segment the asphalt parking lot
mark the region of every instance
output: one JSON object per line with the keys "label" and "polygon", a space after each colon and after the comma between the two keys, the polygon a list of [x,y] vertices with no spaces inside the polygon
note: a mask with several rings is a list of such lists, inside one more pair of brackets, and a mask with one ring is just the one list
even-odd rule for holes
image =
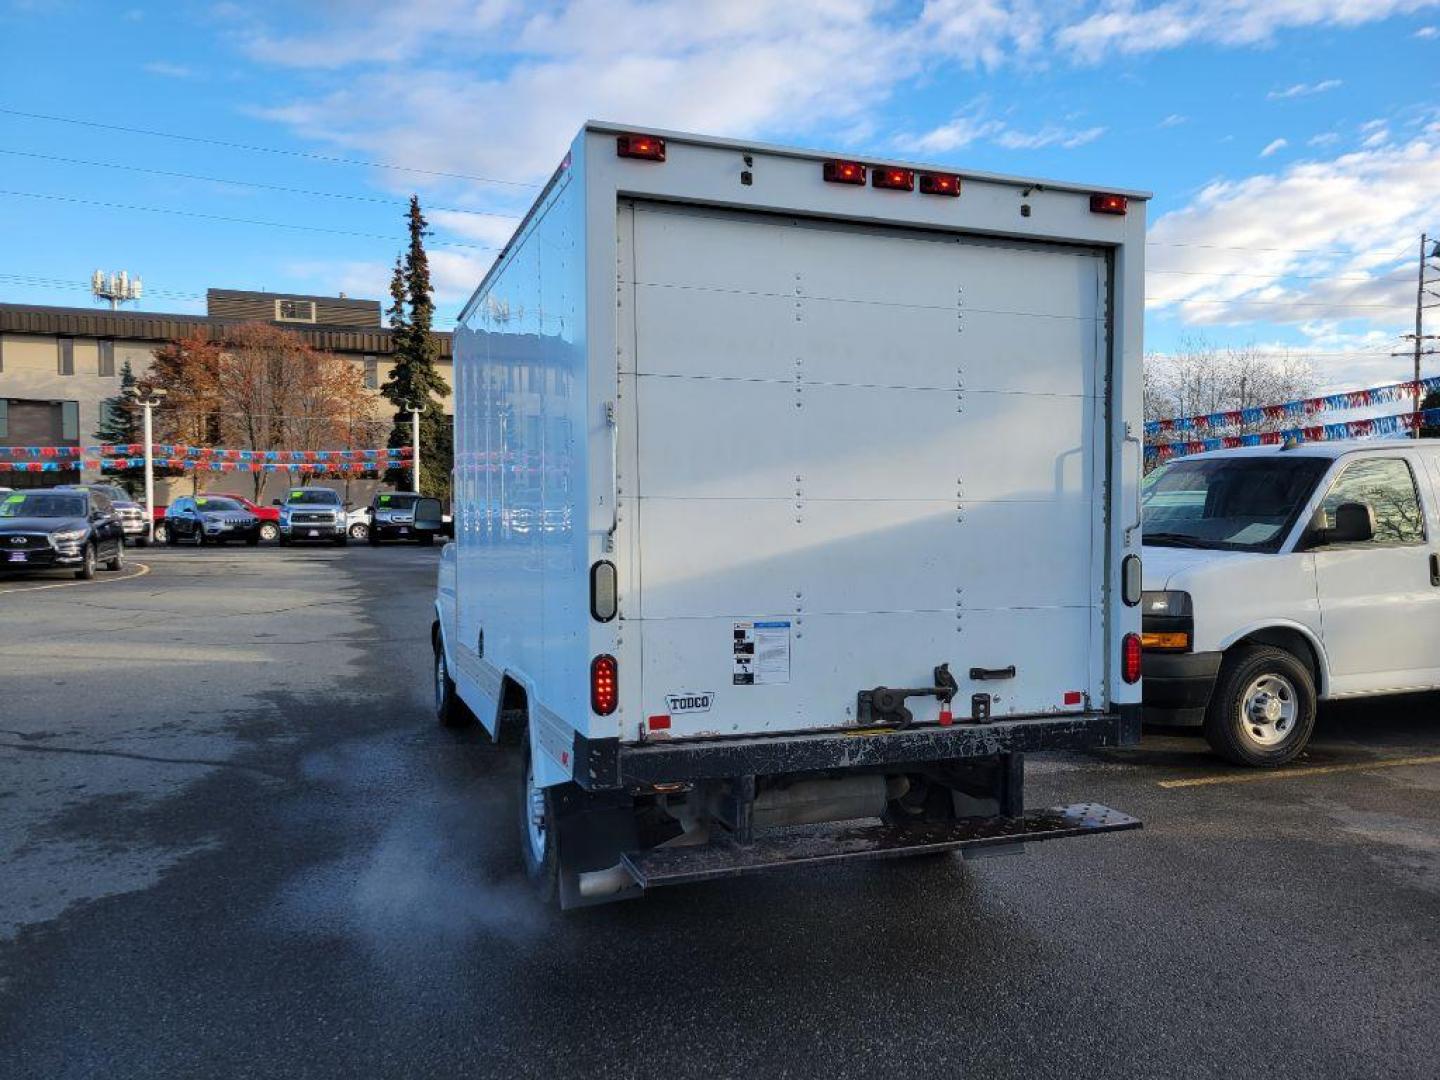
{"label": "asphalt parking lot", "polygon": [[1221,764],[1191,737],[1152,734],[1136,751],[1031,759],[1030,804],[1099,800],[1144,818],[1144,831],[1036,845],[1019,857],[852,865],[661,891],[640,902],[564,914],[536,909],[518,875],[507,803],[514,763],[477,736],[440,730],[429,717],[428,623],[437,548],[136,550],[128,573],[62,586],[66,578],[0,580],[0,1077],[28,1077],[748,1076],[1187,1077],[1434,1077],[1440,1057],[1440,989],[1440,726],[1434,697],[1325,710],[1312,752],[1286,774],[1246,773]]}

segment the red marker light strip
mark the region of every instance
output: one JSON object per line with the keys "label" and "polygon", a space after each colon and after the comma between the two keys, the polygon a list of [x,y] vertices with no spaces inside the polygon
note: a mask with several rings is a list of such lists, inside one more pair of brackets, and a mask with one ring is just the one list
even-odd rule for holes
{"label": "red marker light strip", "polygon": [[1126,215],[1128,208],[1128,198],[1122,195],[1104,194],[1091,195],[1090,208],[1093,213],[1121,216]]}
{"label": "red marker light strip", "polygon": [[957,174],[929,173],[920,173],[919,178],[919,189],[922,194],[958,197],[960,193],[961,179]]}
{"label": "red marker light strip", "polygon": [[666,145],[664,140],[651,136],[631,134],[617,136],[617,156],[625,158],[632,158],[664,162],[666,158]]}
{"label": "red marker light strip", "polygon": [[838,160],[824,162],[823,169],[823,178],[827,182],[862,186],[865,184],[866,170],[864,165],[858,162]]}
{"label": "red marker light strip", "polygon": [[873,169],[871,175],[872,187],[894,190],[913,191],[915,175],[913,170],[887,167]]}

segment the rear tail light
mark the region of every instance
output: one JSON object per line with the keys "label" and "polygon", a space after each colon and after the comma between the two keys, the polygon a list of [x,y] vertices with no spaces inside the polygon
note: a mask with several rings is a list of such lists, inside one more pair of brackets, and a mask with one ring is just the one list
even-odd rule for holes
{"label": "rear tail light", "polygon": [[824,162],[823,171],[823,178],[827,182],[856,185],[865,185],[866,170],[864,165],[858,162],[838,160]]}
{"label": "rear tail light", "polygon": [[599,654],[591,662],[591,701],[592,709],[597,715],[608,716],[614,712],[618,704],[618,664],[614,656],[606,654]]}
{"label": "rear tail light", "polygon": [[915,175],[912,170],[906,169],[885,167],[872,170],[871,177],[872,187],[896,190],[913,191]]}
{"label": "rear tail light", "polygon": [[1095,213],[1124,216],[1128,209],[1128,198],[1122,195],[1108,194],[1093,194],[1090,200],[1090,210]]}
{"label": "rear tail light", "polygon": [[1134,633],[1129,633],[1124,636],[1122,644],[1122,679],[1128,684],[1135,684],[1141,676],[1142,646],[1140,636]]}
{"label": "rear tail light", "polygon": [[664,162],[666,158],[666,145],[664,140],[651,136],[631,134],[617,136],[617,155],[626,158],[634,158]]}
{"label": "rear tail light", "polygon": [[920,173],[919,178],[919,189],[922,194],[958,197],[960,193],[961,180],[957,174],[929,173]]}

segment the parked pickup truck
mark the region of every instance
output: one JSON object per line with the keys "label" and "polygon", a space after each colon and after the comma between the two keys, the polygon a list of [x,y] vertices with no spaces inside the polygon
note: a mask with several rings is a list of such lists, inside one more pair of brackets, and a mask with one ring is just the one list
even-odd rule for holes
{"label": "parked pickup truck", "polygon": [[1276,766],[1292,759],[1305,747],[1314,726],[1317,701],[1440,688],[1440,447],[1424,441],[1365,441],[1219,451],[1173,460],[1149,474],[1143,488],[1144,543],[1143,654],[1145,716],[1155,722],[1201,724],[1212,747],[1223,757],[1246,766]]}
{"label": "parked pickup truck", "polygon": [[433,633],[436,710],[446,723],[477,717],[491,736],[518,749],[516,820],[525,867],[541,892],[568,907],[634,896],[647,889],[783,867],[956,850],[975,852],[1139,826],[1135,818],[1088,801],[1027,812],[1023,795],[1024,754],[1133,745],[1140,724],[1139,409],[1145,196],[680,135],[587,125],[460,316],[456,334],[455,542],[443,550]]}

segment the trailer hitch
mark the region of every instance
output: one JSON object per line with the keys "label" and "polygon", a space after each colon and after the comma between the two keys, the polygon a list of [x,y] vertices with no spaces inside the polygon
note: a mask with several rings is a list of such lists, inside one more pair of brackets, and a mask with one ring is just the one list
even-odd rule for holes
{"label": "trailer hitch", "polygon": [[861,726],[888,724],[904,729],[914,721],[913,713],[904,705],[907,698],[921,696],[932,696],[938,699],[943,707],[951,702],[958,690],[958,684],[950,672],[947,663],[942,663],[933,670],[934,686],[918,688],[892,688],[878,686],[870,690],[859,691],[857,695],[857,720]]}

